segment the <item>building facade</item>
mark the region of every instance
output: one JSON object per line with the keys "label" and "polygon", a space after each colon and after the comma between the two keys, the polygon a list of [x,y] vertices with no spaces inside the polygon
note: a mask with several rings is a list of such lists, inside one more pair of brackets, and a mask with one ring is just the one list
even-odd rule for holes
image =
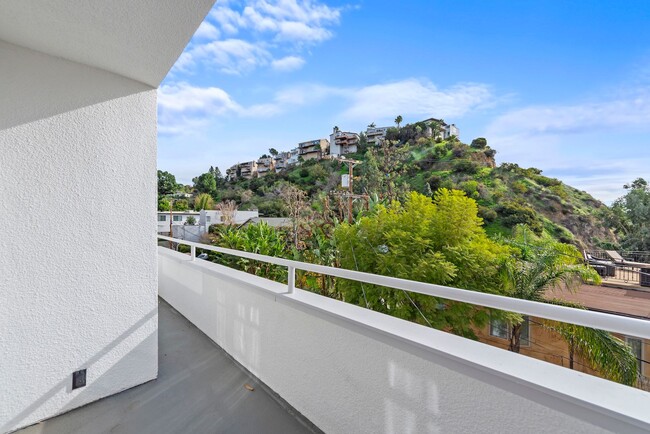
{"label": "building facade", "polygon": [[298,146],[299,152],[299,156],[305,161],[313,159],[321,159],[327,152],[328,147],[329,143],[327,139],[317,139],[299,143]]}
{"label": "building facade", "polygon": [[381,144],[385,138],[387,132],[390,127],[368,127],[366,131],[367,143],[371,145],[377,146]]}
{"label": "building facade", "polygon": [[332,134],[330,136],[330,149],[329,154],[334,157],[357,152],[359,141],[359,135],[351,132],[344,132],[338,129],[338,127],[334,127]]}

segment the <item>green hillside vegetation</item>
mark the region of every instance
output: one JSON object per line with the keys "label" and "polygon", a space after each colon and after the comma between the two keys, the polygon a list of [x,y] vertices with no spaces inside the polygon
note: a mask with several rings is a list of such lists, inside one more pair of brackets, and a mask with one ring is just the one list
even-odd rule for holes
{"label": "green hillside vegetation", "polygon": [[[581,248],[616,244],[616,235],[602,222],[612,220],[610,209],[587,193],[567,185],[556,179],[544,176],[541,170],[534,168],[524,168],[512,163],[495,164],[496,150],[489,147],[486,138],[477,138],[467,145],[452,137],[446,141],[425,137],[426,124],[408,124],[399,129],[395,128],[389,130],[383,147],[368,146],[362,133],[359,151],[345,157],[361,161],[355,168],[354,193],[367,194],[371,200],[387,203],[393,200],[403,200],[411,190],[431,197],[440,188],[457,189],[465,192],[467,196],[476,200],[487,234],[508,236],[517,224],[527,224],[537,235],[546,234],[559,241],[574,244]],[[347,172],[347,166],[335,160],[310,160],[294,168],[262,177],[232,182],[219,182],[213,191],[201,191],[211,193],[215,200],[235,200],[241,209],[258,209],[263,216],[287,216],[280,194],[284,185],[291,184],[306,192],[314,209],[329,208],[342,219],[344,215],[340,201],[328,194],[340,189],[340,175]],[[361,200],[355,203],[357,213],[364,208]]]}

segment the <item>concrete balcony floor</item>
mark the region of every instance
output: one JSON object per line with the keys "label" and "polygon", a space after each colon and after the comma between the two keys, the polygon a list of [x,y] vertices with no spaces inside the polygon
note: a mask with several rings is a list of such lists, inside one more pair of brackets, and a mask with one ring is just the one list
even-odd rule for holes
{"label": "concrete balcony floor", "polygon": [[[17,432],[22,434],[43,433],[266,433],[302,433],[318,431],[315,427],[259,385],[258,380],[245,371],[229,357],[227,353],[163,300],[159,298],[159,374],[157,379],[23,429]],[[246,390],[245,384],[253,385],[254,391]]]}

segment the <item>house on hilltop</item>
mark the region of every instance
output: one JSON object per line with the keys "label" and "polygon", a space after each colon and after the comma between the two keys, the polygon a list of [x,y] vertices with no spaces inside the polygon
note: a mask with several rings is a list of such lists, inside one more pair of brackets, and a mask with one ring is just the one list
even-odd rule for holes
{"label": "house on hilltop", "polygon": [[330,136],[330,150],[329,154],[332,156],[339,156],[357,152],[359,141],[359,135],[355,133],[341,131],[338,127],[334,127],[333,132]]}
{"label": "house on hilltop", "polygon": [[444,120],[440,119],[432,118],[427,119],[420,122],[427,123],[428,126],[425,134],[429,137],[433,137],[434,133],[434,129],[431,124],[437,124],[438,126],[436,133],[434,138],[439,138],[445,140],[453,136],[460,137],[460,132],[458,128],[457,128],[455,124],[447,124]]}

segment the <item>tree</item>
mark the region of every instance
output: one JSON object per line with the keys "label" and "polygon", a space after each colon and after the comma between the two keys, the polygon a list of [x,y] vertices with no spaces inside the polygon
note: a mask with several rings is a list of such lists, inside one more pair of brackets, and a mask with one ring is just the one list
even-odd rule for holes
{"label": "tree", "polygon": [[212,196],[216,194],[216,180],[213,174],[209,173],[204,173],[197,177],[193,179],[194,187],[199,193],[206,193]]}
{"label": "tree", "polygon": [[169,211],[171,206],[171,204],[169,200],[165,198],[163,198],[158,201],[158,211]]}
{"label": "tree", "polygon": [[376,124],[373,122],[366,127],[370,128],[376,128]]}
{"label": "tree", "polygon": [[440,137],[441,131],[441,126],[439,122],[435,120],[432,120],[428,125],[428,126],[431,130],[431,136],[434,140]]}
{"label": "tree", "polygon": [[615,201],[612,207],[613,214],[612,219],[615,226],[622,235],[621,245],[624,249],[629,250],[646,251],[650,250],[650,189],[646,180],[642,178],[638,178],[630,184],[627,184],[623,187],[628,191],[625,195]]}
{"label": "tree", "polygon": [[400,127],[400,125],[403,120],[402,116],[400,115],[398,115],[395,119],[395,121],[394,121],[397,126],[398,130]]}
{"label": "tree", "polygon": [[158,194],[159,196],[171,194],[177,190],[178,186],[174,175],[168,172],[159,170],[157,171],[158,179]]}
{"label": "tree", "polygon": [[222,187],[225,185],[225,180],[219,168],[211,166],[208,173],[212,174],[212,175],[215,179],[216,186],[217,188]]}
{"label": "tree", "polygon": [[188,225],[196,225],[196,220],[194,216],[188,216],[185,223],[183,224]]}
{"label": "tree", "polygon": [[229,201],[224,201],[217,204],[216,209],[221,212],[221,217],[223,225],[229,226],[234,225],[235,217],[237,210],[237,206],[236,202],[232,200],[227,200]]}
{"label": "tree", "polygon": [[175,200],[173,203],[173,210],[178,211],[185,211],[189,209],[189,205],[187,200],[183,199],[179,199],[181,200]]}
{"label": "tree", "polygon": [[[569,351],[569,368],[574,369],[575,356],[579,355],[595,370],[607,379],[632,386],[638,381],[637,359],[627,344],[620,339],[605,331],[587,327],[553,321],[545,321],[544,327],[556,332],[567,342]],[[560,300],[552,300],[551,303],[579,309],[585,309],[581,305]]]}
{"label": "tree", "polygon": [[195,200],[194,205],[194,209],[198,211],[203,210],[209,210],[213,208],[213,201],[212,197],[208,194],[206,193],[202,193],[196,197]]}
{"label": "tree", "polygon": [[292,238],[294,246],[297,250],[299,247],[299,233],[301,224],[303,221],[302,217],[304,212],[307,208],[306,197],[306,193],[299,188],[291,184],[285,184],[280,191],[280,196],[283,201],[288,214],[292,221]]}
{"label": "tree", "polygon": [[[334,238],[339,251],[341,267],[345,268],[418,281],[459,287],[477,291],[504,294],[502,275],[503,267],[511,249],[489,239],[482,227],[482,221],[477,215],[477,203],[460,191],[440,189],[432,199],[413,191],[403,204],[396,201],[387,206],[377,204],[375,212],[359,219],[356,224],[341,224],[334,231]],[[490,317],[489,310],[481,307],[420,294],[339,279],[338,286],[344,300],[375,310],[461,335],[475,338],[472,326],[484,326]]]}
{"label": "tree", "polygon": [[[575,246],[558,242],[552,239],[537,237],[527,225],[518,225],[514,230],[513,238],[505,241],[520,251],[517,260],[507,262],[508,282],[510,287],[509,296],[522,299],[539,302],[548,302],[544,296],[546,290],[556,287],[563,286],[574,291],[584,280],[588,281],[599,282],[600,278],[594,269],[585,264],[582,256]],[[514,352],[520,352],[522,321],[511,323],[511,328],[509,349]]]}
{"label": "tree", "polygon": [[274,148],[269,148],[269,151],[270,155],[274,157],[278,155],[280,153]]}
{"label": "tree", "polygon": [[361,175],[361,184],[366,194],[377,194],[381,199],[386,198],[389,202],[403,196],[408,191],[408,187],[405,183],[400,181],[400,177],[406,170],[406,162],[410,154],[410,150],[409,146],[395,146],[395,142],[384,140],[381,143],[379,148],[372,148],[365,153],[366,161],[360,167]]}

